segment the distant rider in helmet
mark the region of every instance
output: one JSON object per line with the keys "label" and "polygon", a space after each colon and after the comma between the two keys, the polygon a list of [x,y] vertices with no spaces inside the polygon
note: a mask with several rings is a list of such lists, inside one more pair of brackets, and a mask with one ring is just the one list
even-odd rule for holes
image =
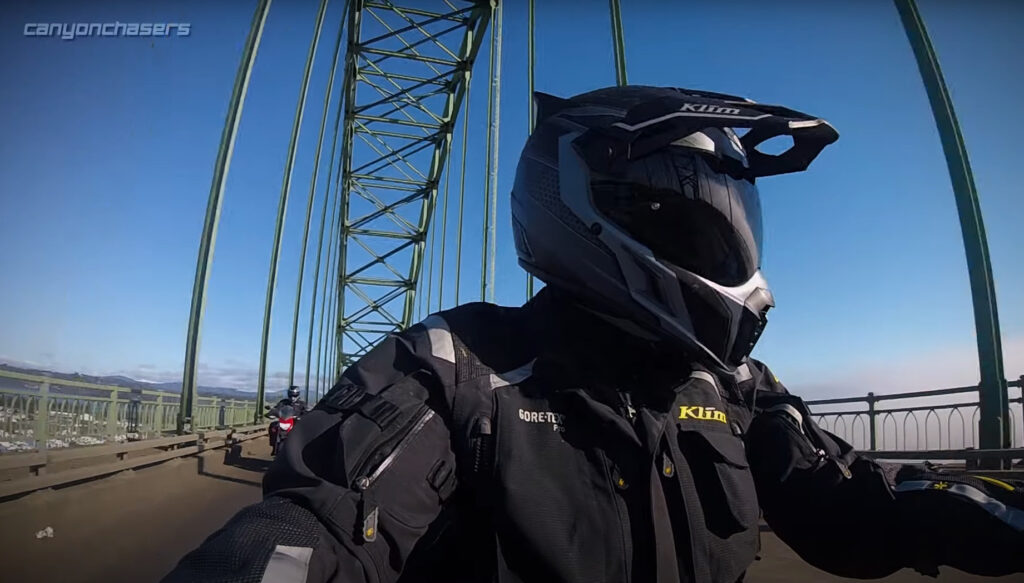
{"label": "distant rider in helmet", "polygon": [[265,417],[275,419],[268,428],[268,439],[272,449],[273,454],[277,454],[277,439],[278,423],[277,419],[280,415],[281,409],[286,406],[292,407],[294,418],[302,417],[307,411],[307,405],[300,397],[300,391],[297,386],[293,385],[288,388],[285,398],[283,398],[274,406],[265,413]]}
{"label": "distant rider in helmet", "polygon": [[293,385],[288,388],[285,398],[283,398],[272,408],[268,412],[265,416],[276,416],[279,409],[284,406],[291,406],[295,411],[296,417],[300,416],[306,413],[307,409],[307,405],[300,397],[300,390],[298,386]]}
{"label": "distant rider in helmet", "polygon": [[[1010,480],[935,471],[927,466],[877,464],[817,425],[803,401],[789,392],[763,363],[749,357],[775,301],[761,272],[762,228],[758,178],[803,170],[839,134],[823,120],[785,108],[703,91],[635,86],[603,89],[567,99],[538,95],[538,125],[523,149],[511,194],[512,224],[520,264],[548,286],[521,308],[472,303],[432,315],[413,327],[390,335],[352,366],[296,428],[291,445],[264,476],[264,501],[243,510],[181,561],[165,582],[316,582],[737,583],[758,553],[761,511],[774,532],[809,563],[841,577],[880,578],[907,566],[933,575],[942,564],[985,576],[1024,572],[1024,490]],[[781,134],[792,136],[793,146],[779,156],[761,153],[756,146]]]}

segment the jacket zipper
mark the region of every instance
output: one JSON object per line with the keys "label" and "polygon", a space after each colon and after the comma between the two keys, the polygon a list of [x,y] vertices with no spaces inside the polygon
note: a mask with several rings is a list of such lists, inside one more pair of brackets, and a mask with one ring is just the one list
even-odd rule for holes
{"label": "jacket zipper", "polygon": [[[622,580],[626,582],[631,581],[634,567],[633,562],[633,542],[629,533],[630,527],[629,505],[624,497],[628,494],[620,490],[610,472],[608,478],[611,493],[617,512],[622,545],[624,574]],[[622,389],[616,391],[619,396],[621,404],[621,413],[635,431],[637,411],[632,402],[630,392]]]}
{"label": "jacket zipper", "polygon": [[624,570],[621,581],[628,583],[632,579],[633,559],[632,541],[630,536],[629,513],[627,504],[623,497],[616,487],[611,471],[611,464],[606,455],[601,455],[605,469],[607,489],[615,507],[618,519],[619,530],[622,554],[622,562]]}
{"label": "jacket zipper", "polygon": [[629,392],[625,391],[619,391],[620,399],[622,400],[624,416],[631,422],[633,422],[636,416],[637,411],[632,404]]}
{"label": "jacket zipper", "polygon": [[417,413],[416,420],[411,429],[397,444],[390,454],[371,472],[368,468],[361,476],[354,481],[359,490],[366,490],[391,466],[394,461],[404,450],[408,446],[412,439],[434,415],[434,411],[423,405]]}
{"label": "jacket zipper", "polygon": [[475,421],[471,438],[473,440],[472,447],[473,454],[472,461],[472,473],[475,479],[479,482],[486,478],[480,474],[484,470],[490,468],[492,462],[491,457],[493,453],[491,445],[493,436],[490,417],[481,416]]}
{"label": "jacket zipper", "polygon": [[844,478],[849,479],[853,476],[845,463],[838,459],[830,457],[824,449],[814,442],[812,438],[794,423],[787,420],[784,424],[787,432],[793,435],[804,455],[814,455],[816,458],[813,468],[816,471],[826,465],[833,464]]}
{"label": "jacket zipper", "polygon": [[432,419],[435,413],[424,404],[418,411],[411,429],[406,434],[396,445],[389,455],[371,470],[367,468],[362,475],[354,481],[354,488],[361,493],[359,505],[362,522],[362,537],[365,542],[374,542],[377,537],[379,513],[379,509],[370,488],[379,479],[403,452],[422,428]]}

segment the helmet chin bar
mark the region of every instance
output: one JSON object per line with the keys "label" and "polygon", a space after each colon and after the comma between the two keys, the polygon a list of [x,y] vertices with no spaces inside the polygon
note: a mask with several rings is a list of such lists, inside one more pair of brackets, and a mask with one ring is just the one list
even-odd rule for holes
{"label": "helmet chin bar", "polygon": [[[650,249],[634,240],[629,234],[599,213],[593,205],[590,192],[591,175],[586,163],[572,143],[580,133],[569,133],[559,138],[559,188],[563,201],[578,218],[593,229],[594,233],[614,254],[634,306],[624,312],[634,314],[633,324],[648,329],[647,322],[654,324],[649,331],[668,341],[678,343],[704,357],[708,365],[725,372],[733,372],[750,353],[766,323],[765,313],[774,303],[766,281],[759,271],[741,285],[730,287],[724,286],[658,259]],[[715,296],[709,304],[721,309],[714,315],[722,319],[724,341],[718,351],[708,346],[697,335],[691,312],[683,296],[681,286],[704,292],[702,296]]]}
{"label": "helmet chin bar", "polygon": [[[676,266],[669,264],[679,286],[685,286],[704,298],[713,297],[724,326],[728,326],[728,336],[722,351],[710,349],[699,337],[694,339],[700,342],[702,350],[714,358],[714,364],[730,372],[742,363],[751,353],[767,323],[766,313],[774,306],[774,300],[763,274],[759,270],[745,282],[737,286],[724,286]],[[692,306],[687,306],[687,317],[690,317]],[[667,315],[657,314],[663,318]],[[696,329],[692,334],[696,337]]]}
{"label": "helmet chin bar", "polygon": [[766,287],[760,287],[754,290],[744,303],[745,310],[741,312],[740,320],[735,339],[732,344],[732,352],[728,358],[728,362],[739,364],[750,355],[764,330],[767,324],[767,312],[775,305],[770,292]]}

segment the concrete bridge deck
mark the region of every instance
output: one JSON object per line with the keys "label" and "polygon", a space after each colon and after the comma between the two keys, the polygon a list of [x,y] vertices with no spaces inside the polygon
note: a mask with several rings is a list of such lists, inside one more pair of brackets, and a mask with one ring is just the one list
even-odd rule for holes
{"label": "concrete bridge deck", "polygon": [[[174,564],[242,507],[260,500],[260,478],[271,460],[265,438],[242,443],[242,457],[225,465],[225,450],[215,450],[98,480],[55,490],[40,491],[0,505],[0,548],[4,557],[0,581],[35,583],[143,583],[159,580]],[[763,559],[753,566],[746,580],[752,583],[835,583],[856,581],[832,576],[807,565],[773,534],[764,533]],[[938,580],[944,583],[960,582],[967,583],[996,581],[1024,583],[1024,575],[999,578],[977,577],[946,569]],[[888,583],[924,583],[930,579],[907,569],[881,581]],[[37,531],[52,527],[54,537],[36,538]]]}

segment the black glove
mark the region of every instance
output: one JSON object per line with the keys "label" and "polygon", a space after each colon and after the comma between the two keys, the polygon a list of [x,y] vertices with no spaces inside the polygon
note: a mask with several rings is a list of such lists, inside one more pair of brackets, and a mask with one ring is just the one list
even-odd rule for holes
{"label": "black glove", "polygon": [[881,463],[857,454],[849,444],[816,426],[802,401],[789,395],[769,395],[758,402],[764,406],[747,431],[747,451],[765,518],[779,537],[808,562],[828,572],[845,577],[878,578],[908,566],[928,575],[938,575],[938,566],[947,565],[976,575],[997,576],[1024,572],[1024,482],[943,471],[930,466]]}
{"label": "black glove", "polygon": [[925,466],[905,466],[896,474],[893,488],[896,498],[906,563],[924,574],[937,575],[939,565],[948,565],[966,572],[987,576],[998,576],[1024,572],[1024,482],[953,472],[944,472]]}

